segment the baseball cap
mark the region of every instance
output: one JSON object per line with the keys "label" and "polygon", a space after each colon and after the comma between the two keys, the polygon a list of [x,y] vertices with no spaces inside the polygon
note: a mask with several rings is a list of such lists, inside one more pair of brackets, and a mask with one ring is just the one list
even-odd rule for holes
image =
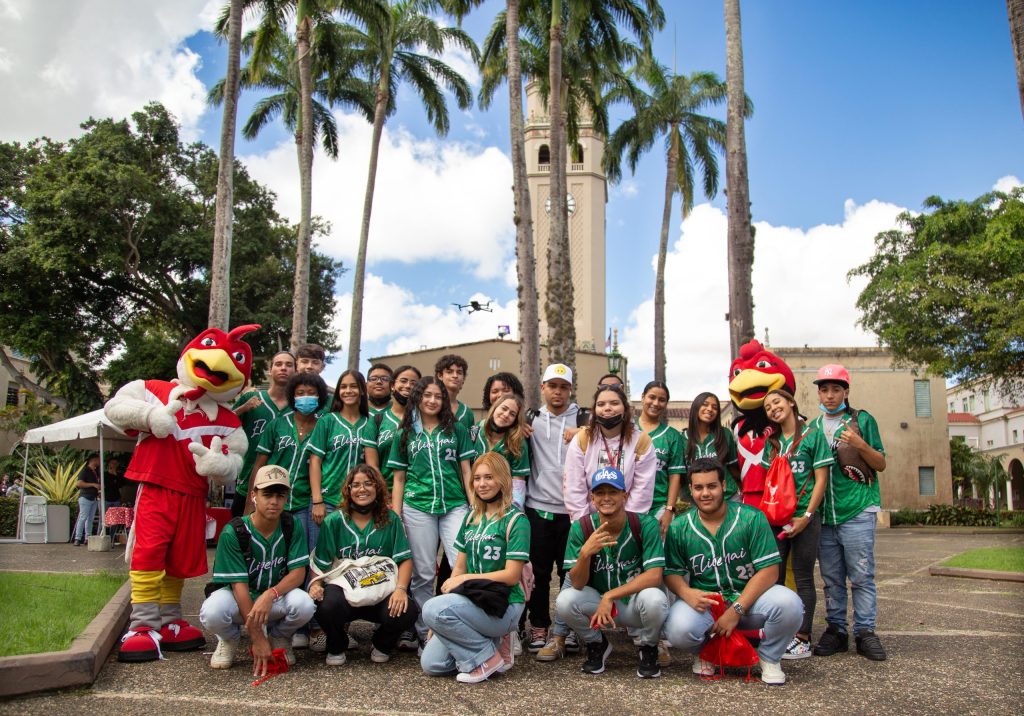
{"label": "baseball cap", "polygon": [[622,491],[626,491],[625,479],[623,474],[620,470],[610,467],[605,467],[594,472],[591,478],[591,492],[602,485],[609,485]]}
{"label": "baseball cap", "polygon": [[573,374],[572,369],[562,363],[549,364],[543,373],[542,384],[553,379],[560,379],[566,381],[571,385],[573,381]]}
{"label": "baseball cap", "polygon": [[850,381],[850,377],[846,368],[839,364],[827,364],[819,368],[816,379],[812,382],[816,385],[827,382],[834,382],[843,384],[849,389]]}
{"label": "baseball cap", "polygon": [[258,470],[253,481],[253,487],[257,490],[275,486],[282,486],[289,489],[291,486],[288,473],[284,468],[274,465],[265,465]]}

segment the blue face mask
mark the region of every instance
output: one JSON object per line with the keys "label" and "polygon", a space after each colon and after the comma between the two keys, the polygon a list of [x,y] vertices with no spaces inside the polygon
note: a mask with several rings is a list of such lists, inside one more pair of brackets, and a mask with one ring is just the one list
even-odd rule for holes
{"label": "blue face mask", "polygon": [[834,409],[830,411],[823,403],[819,403],[819,407],[821,411],[829,415],[835,415],[840,413],[846,410],[847,406],[845,399],[841,404]]}
{"label": "blue face mask", "polygon": [[315,412],[319,406],[319,399],[315,396],[299,396],[294,399],[295,409],[305,415],[309,415]]}

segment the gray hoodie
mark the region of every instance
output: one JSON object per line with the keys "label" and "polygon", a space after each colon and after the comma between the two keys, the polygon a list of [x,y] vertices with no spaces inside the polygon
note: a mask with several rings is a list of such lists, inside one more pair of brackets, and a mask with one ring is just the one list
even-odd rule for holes
{"label": "gray hoodie", "polygon": [[527,486],[526,506],[538,510],[561,514],[567,514],[563,496],[563,478],[564,466],[568,445],[563,438],[564,430],[576,428],[578,407],[575,403],[571,403],[563,413],[557,416],[551,414],[545,405],[541,407],[538,415],[533,422],[533,433],[530,440],[531,474]]}

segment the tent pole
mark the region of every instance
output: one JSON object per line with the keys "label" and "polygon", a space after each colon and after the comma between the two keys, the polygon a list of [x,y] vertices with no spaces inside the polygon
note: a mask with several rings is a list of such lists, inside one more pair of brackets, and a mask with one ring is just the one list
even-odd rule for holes
{"label": "tent pole", "polygon": [[28,456],[29,449],[27,443],[22,443],[25,452],[24,457],[21,489],[19,499],[18,522],[16,528],[16,538],[23,542],[24,540],[22,518],[24,506],[24,499],[27,489],[27,478]]}
{"label": "tent pole", "polygon": [[106,537],[106,532],[105,520],[106,504],[105,486],[106,464],[104,453],[103,430],[101,424],[97,424],[97,430],[99,441],[100,463],[100,507],[101,507],[99,516],[101,529],[100,535]]}

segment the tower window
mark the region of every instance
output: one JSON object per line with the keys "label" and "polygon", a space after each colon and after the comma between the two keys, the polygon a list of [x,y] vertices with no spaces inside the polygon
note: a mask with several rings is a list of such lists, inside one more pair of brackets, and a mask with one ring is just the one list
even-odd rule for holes
{"label": "tower window", "polygon": [[582,145],[577,143],[572,151],[572,163],[584,163],[584,149]]}
{"label": "tower window", "polygon": [[538,164],[550,164],[550,149],[548,145],[541,145],[538,152]]}

